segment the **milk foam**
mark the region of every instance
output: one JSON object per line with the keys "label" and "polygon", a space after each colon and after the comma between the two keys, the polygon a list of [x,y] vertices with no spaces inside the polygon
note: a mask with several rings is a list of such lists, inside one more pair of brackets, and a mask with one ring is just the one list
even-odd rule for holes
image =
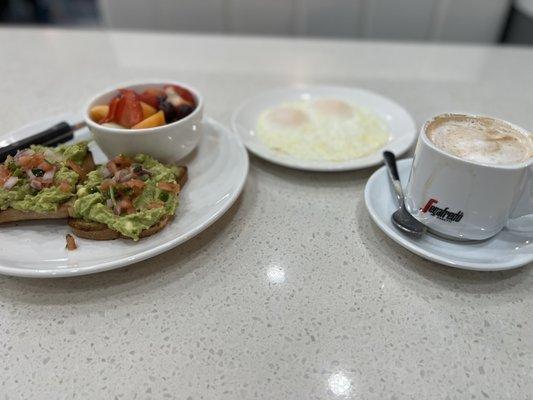
{"label": "milk foam", "polygon": [[435,146],[443,151],[463,159],[486,164],[503,165],[519,163],[527,160],[533,155],[532,142],[531,138],[502,121],[484,117],[473,117],[458,115],[449,115],[438,117],[430,123],[426,131],[427,136]]}

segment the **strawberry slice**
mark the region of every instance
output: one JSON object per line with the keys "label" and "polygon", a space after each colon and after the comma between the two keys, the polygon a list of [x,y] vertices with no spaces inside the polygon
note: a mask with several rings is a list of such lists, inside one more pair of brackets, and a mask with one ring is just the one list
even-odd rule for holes
{"label": "strawberry slice", "polygon": [[124,127],[130,128],[143,120],[143,114],[142,107],[140,103],[139,96],[133,90],[125,89],[121,89],[121,98],[118,105],[117,109],[117,113],[115,122]]}
{"label": "strawberry slice", "polygon": [[107,115],[98,123],[102,124],[110,122],[114,122],[116,120],[116,116],[119,102],[120,102],[120,95],[112,99],[109,105],[109,109]]}
{"label": "strawberry slice", "polygon": [[105,118],[100,123],[114,122],[126,128],[130,128],[143,120],[143,112],[139,97],[135,91],[128,89],[120,89],[120,94],[111,101],[109,107],[109,111]]}
{"label": "strawberry slice", "polygon": [[142,93],[139,96],[140,101],[150,105],[155,108],[158,109],[159,105],[159,101],[160,97],[164,97],[165,95],[164,91],[160,89],[157,89],[153,88],[151,89],[147,89]]}

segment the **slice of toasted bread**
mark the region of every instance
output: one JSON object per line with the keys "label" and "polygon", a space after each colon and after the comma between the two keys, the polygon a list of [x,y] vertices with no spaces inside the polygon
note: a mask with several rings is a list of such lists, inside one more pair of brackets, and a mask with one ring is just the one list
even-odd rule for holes
{"label": "slice of toasted bread", "polygon": [[[81,238],[96,240],[112,240],[122,238],[131,239],[109,228],[105,224],[97,223],[99,222],[88,221],[78,218],[69,218],[68,223],[75,235]],[[166,225],[172,221],[173,216],[166,216],[151,227],[142,231],[140,235],[140,238],[148,237],[162,230]],[[176,178],[177,183],[182,187],[184,186],[188,178],[187,167],[180,165]]]}
{"label": "slice of toasted bread", "polygon": [[[77,237],[94,240],[112,240],[120,238],[124,238],[129,239],[129,238],[109,228],[105,225],[97,222],[86,221],[82,219],[70,218],[68,222],[69,226],[72,228],[72,231]],[[140,235],[140,238],[148,237],[162,230],[173,218],[173,216],[167,216],[149,228],[142,231]]]}
{"label": "slice of toasted bread", "polygon": [[[57,210],[53,212],[41,213],[33,211],[23,211],[10,208],[6,210],[0,211],[0,224],[2,223],[32,220],[55,219],[65,219],[69,217],[72,204],[70,201],[58,206]],[[89,150],[81,166],[85,174],[83,178],[91,171],[95,169],[95,163],[91,152]]]}
{"label": "slice of toasted bread", "polygon": [[0,212],[0,224],[3,223],[30,220],[57,219],[64,219],[68,218],[70,214],[69,211],[72,204],[71,202],[67,202],[62,204],[58,206],[57,210],[54,212],[41,213],[33,211],[22,211],[11,208]]}

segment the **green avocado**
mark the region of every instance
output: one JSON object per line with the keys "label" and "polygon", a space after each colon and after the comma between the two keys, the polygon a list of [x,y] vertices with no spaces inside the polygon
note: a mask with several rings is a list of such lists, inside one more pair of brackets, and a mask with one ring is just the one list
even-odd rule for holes
{"label": "green avocado", "polygon": [[0,210],[5,210],[10,207],[13,202],[23,200],[25,196],[30,194],[30,190],[29,185],[21,185],[17,184],[15,187],[10,190],[7,190],[3,188],[0,188]]}
{"label": "green avocado", "polygon": [[12,201],[10,206],[15,209],[23,211],[33,211],[43,213],[56,211],[59,204],[63,203],[69,200],[74,194],[61,191],[58,187],[51,187],[40,190],[36,195],[26,194],[21,200]]}
{"label": "green avocado", "polygon": [[[19,179],[15,186],[10,189],[0,188],[0,210],[5,210],[10,207],[21,211],[34,211],[43,213],[56,211],[59,204],[63,203],[71,199],[75,195],[72,193],[67,193],[63,192],[54,186],[38,191],[30,187],[28,177],[22,169],[18,167],[12,157],[8,157],[4,164],[11,172],[11,176],[15,176]],[[81,163],[87,154],[88,150],[87,142],[80,142],[72,145],[65,145],[55,148],[51,148],[37,145],[31,146],[31,150],[37,153],[53,152],[56,156],[51,158],[58,158],[53,160],[48,160],[56,165],[58,169],[54,176],[54,184],[59,185],[62,181],[66,181],[74,188],[80,177],[77,173],[66,167],[65,162],[71,160]]]}
{"label": "green avocado", "polygon": [[73,186],[78,182],[79,176],[78,174],[65,166],[63,166],[55,173],[54,178],[54,183],[59,184],[63,181],[65,181],[69,183],[69,184]]}
{"label": "green avocado", "polygon": [[87,155],[88,150],[88,146],[87,142],[83,141],[75,144],[69,145],[64,145],[60,146],[55,150],[62,155],[64,160],[71,160],[77,163],[81,163]]}
{"label": "green avocado", "polygon": [[[166,216],[174,214],[178,205],[178,197],[158,188],[157,184],[161,182],[171,182],[176,183],[176,177],[173,167],[164,165],[147,155],[140,154],[133,157],[134,161],[144,170],[150,171],[144,177],[145,186],[142,193],[132,201],[136,212],[126,215],[116,215],[111,208],[107,207],[108,199],[114,204],[115,198],[113,190],[101,190],[100,185],[104,179],[102,173],[103,165],[88,174],[87,178],[83,185],[78,185],[77,199],[74,203],[74,215],[79,218],[104,224],[110,228],[137,241],[142,231],[154,225]],[[160,207],[148,207],[155,202],[161,203]]]}

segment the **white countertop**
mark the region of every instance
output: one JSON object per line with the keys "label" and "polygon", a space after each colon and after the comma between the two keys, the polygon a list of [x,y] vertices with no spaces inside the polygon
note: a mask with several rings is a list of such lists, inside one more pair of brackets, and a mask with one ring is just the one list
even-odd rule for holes
{"label": "white countertop", "polygon": [[[369,219],[362,199],[363,186],[373,170],[328,174],[296,172],[251,157],[250,173],[243,195],[224,217],[205,232],[174,250],[127,268],[80,278],[45,280],[0,277],[0,398],[5,399],[117,398],[122,399],[174,398],[179,399],[533,399],[533,268],[529,267],[501,273],[476,273],[452,269],[423,260],[388,240]],[[533,129],[533,49],[335,41],[307,41],[251,38],[45,30],[0,29],[0,119],[3,132],[46,116],[79,110],[89,96],[102,88],[124,80],[163,77],[190,82],[204,92],[209,115],[227,124],[233,109],[246,98],[268,88],[300,83],[318,83],[359,86],[380,92],[403,104],[420,124],[426,117],[441,111],[467,111],[499,116]]]}

